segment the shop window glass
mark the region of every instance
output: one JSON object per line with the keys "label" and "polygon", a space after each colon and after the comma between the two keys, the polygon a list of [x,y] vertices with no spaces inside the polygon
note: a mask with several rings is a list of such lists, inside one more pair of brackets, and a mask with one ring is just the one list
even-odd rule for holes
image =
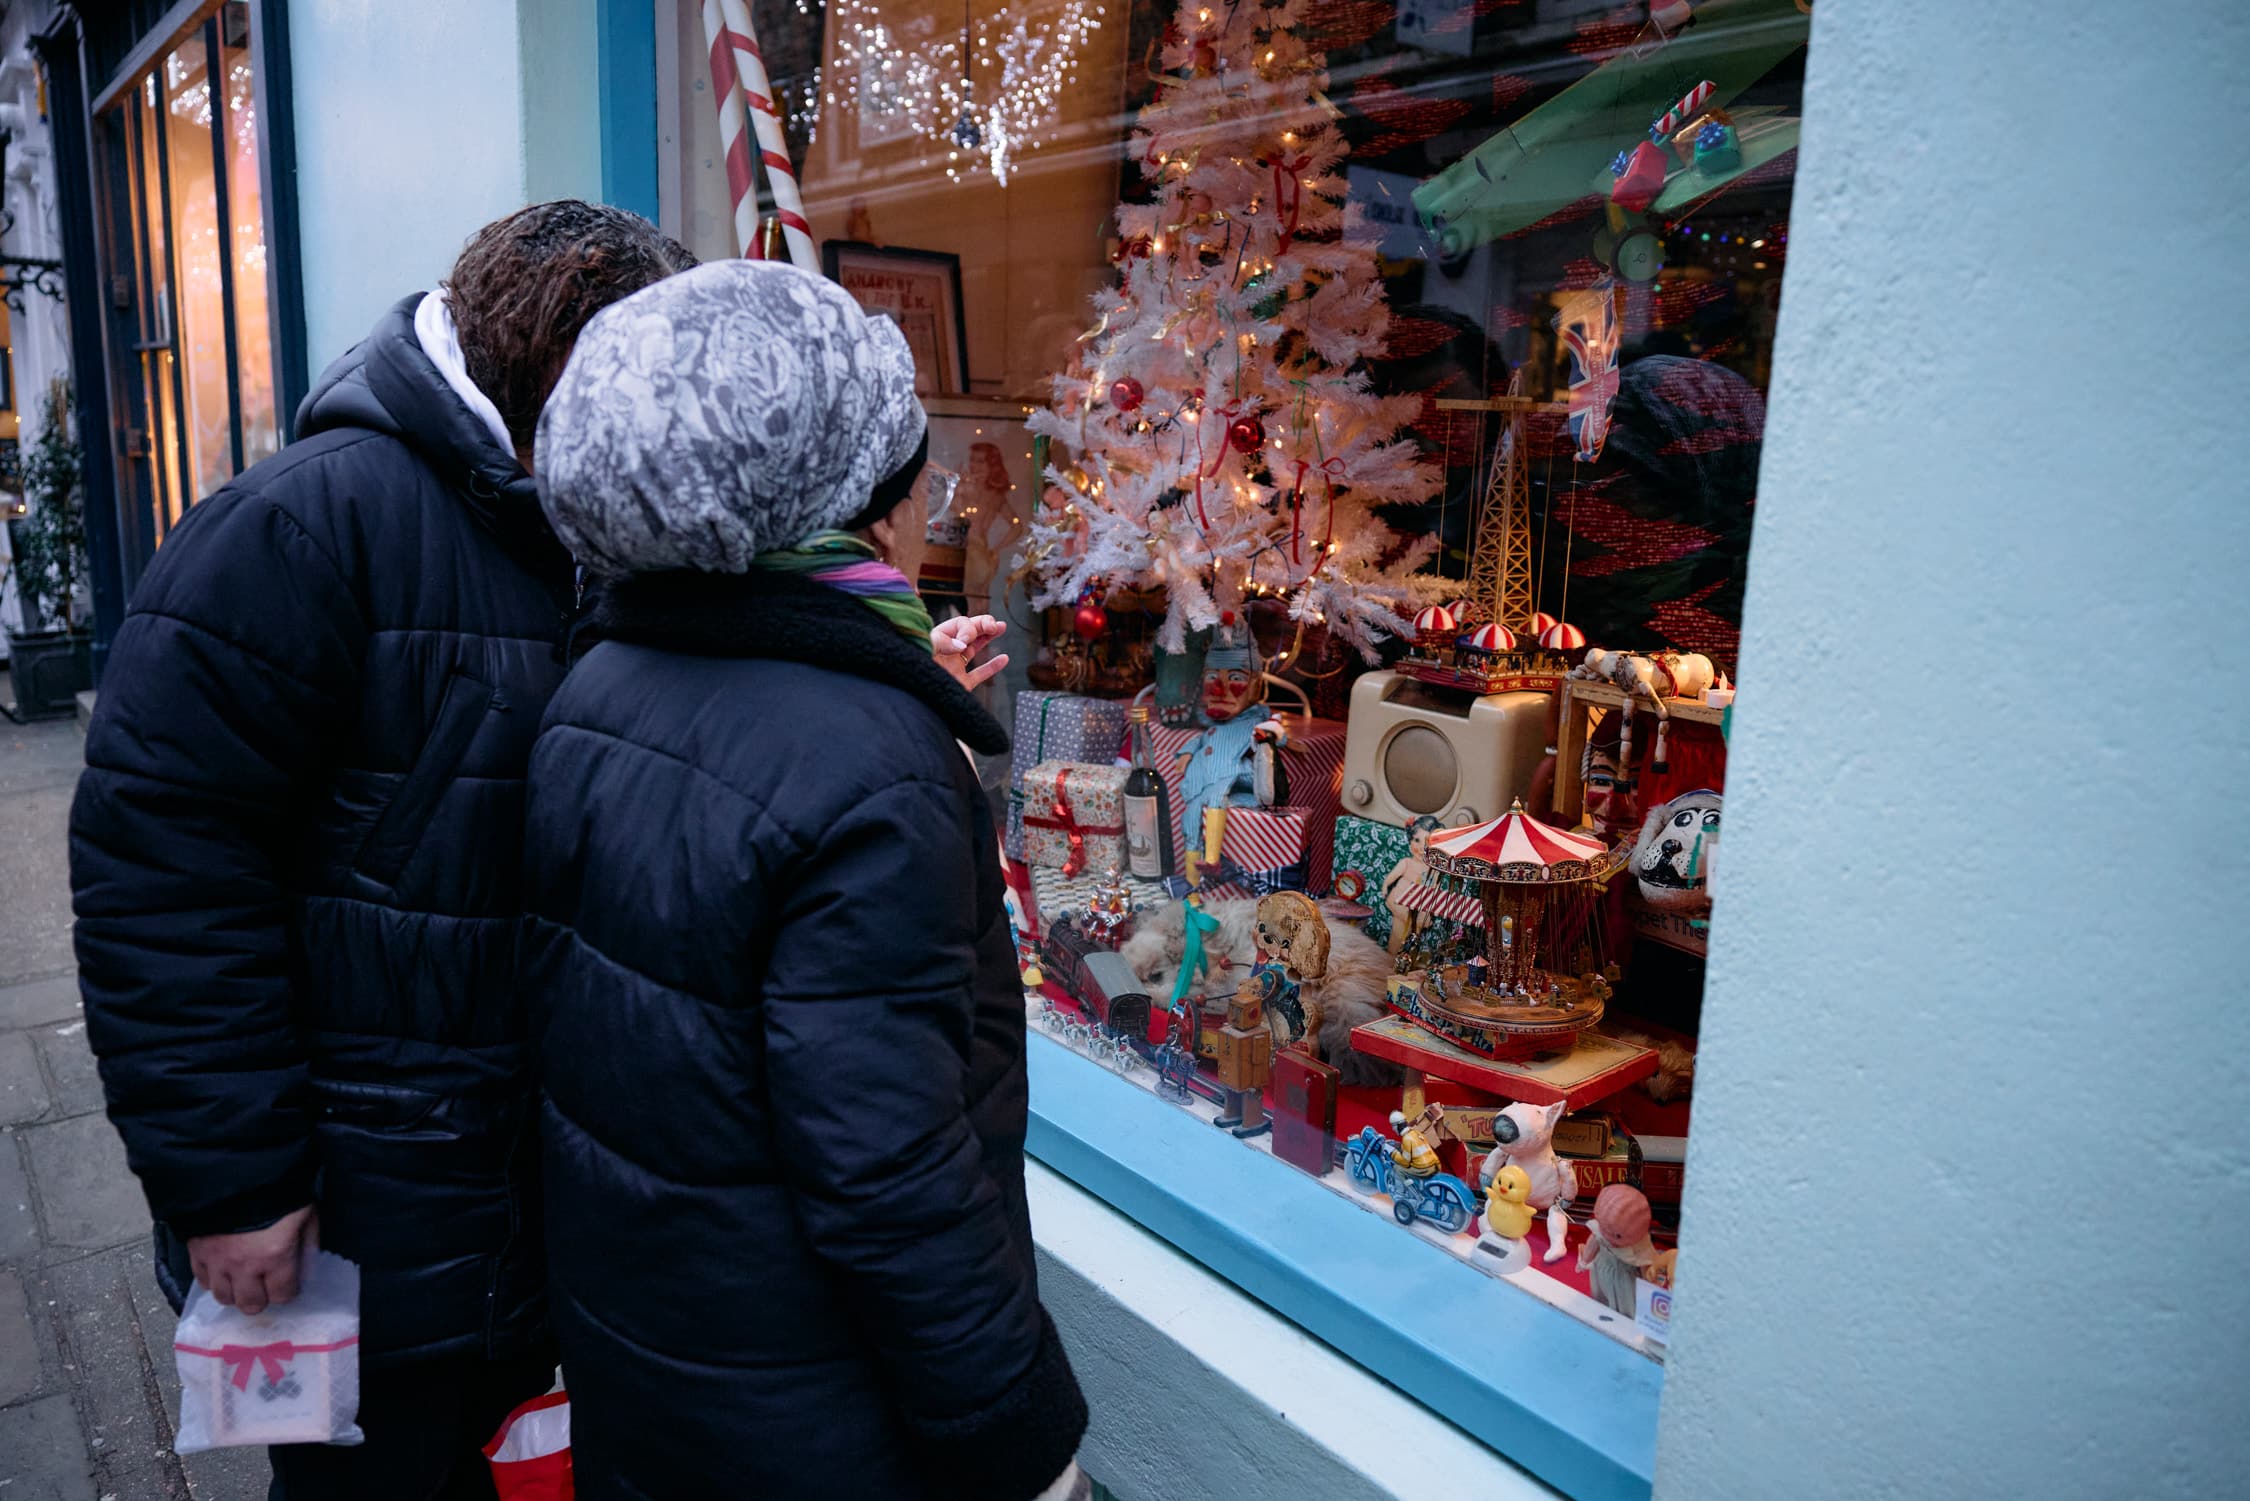
{"label": "shop window glass", "polygon": [[246,26],[234,28],[230,20],[220,29],[230,245],[237,355],[237,393],[243,433],[243,464],[254,463],[278,450],[281,436],[270,335],[267,253],[261,186],[255,79]]}
{"label": "shop window glass", "polygon": [[100,182],[111,283],[123,295],[111,310],[112,365],[124,388],[116,393],[123,478],[135,505],[147,507],[146,542],[157,544],[190,505],[280,446],[281,428],[275,383],[256,94],[248,7],[226,2],[195,16],[95,121],[105,169]]}
{"label": "shop window glass", "polygon": [[159,120],[158,80],[152,73],[133,94],[129,122],[134,149],[130,188],[133,224],[141,232],[126,236],[126,251],[138,269],[135,351],[146,423],[136,447],[151,470],[156,492],[155,533],[159,541],[184,510],[184,436],[178,415],[180,369],[174,333],[175,304],[164,163]]}
{"label": "shop window glass", "polygon": [[188,456],[186,474],[195,496],[209,493],[234,472],[224,278],[213,154],[213,103],[205,40],[200,29],[189,42],[165,56],[158,74],[166,114],[164,136],[168,146],[170,234],[179,275],[176,298],[180,358],[183,365]]}
{"label": "shop window glass", "polygon": [[[1206,740],[1205,658],[1233,613],[1294,708],[1283,818],[1228,819],[1220,848],[1240,890],[1298,884],[1380,969],[1359,1010],[1342,1081],[1262,1098],[1279,1115],[1333,1092],[1335,1138],[1447,1104],[1425,1143],[1470,1199],[1452,1207],[1401,1147],[1408,1184],[1337,1161],[1328,1186],[1414,1223],[1400,1254],[1451,1253],[1652,1357],[1661,1347],[1630,1305],[1674,1252],[1744,582],[1774,333],[1786,260],[1810,5],[1800,0],[1371,0],[1358,4],[1038,0],[757,0],[752,14],[810,223],[828,269],[871,306],[958,306],[963,350],[929,343],[933,452],[958,471],[996,476],[933,549],[923,588],[943,606],[1000,613],[1026,633],[1006,695],[1026,706],[1013,765],[988,770],[1049,924],[1068,914],[1083,937],[1046,953],[1040,1030],[1158,1092],[1172,972],[1128,974],[1101,958],[1106,865],[1132,861],[1112,809],[1128,700],[1149,690],[1149,755],[1169,786],[1173,875],[1194,876],[1202,830],[1182,825],[1181,753],[1216,743],[1255,759],[1247,736]],[[669,138],[683,144],[668,212],[704,258],[737,253],[707,46],[684,16]],[[1576,1160],[1569,1253],[1548,1262],[1546,1218],[1487,1200],[1479,1179],[1500,1104],[1563,1102],[1556,1143]],[[1602,1019],[1517,1068],[1481,1067],[1474,1049],[1525,1035],[1504,1018],[1432,1052],[1453,1021],[1494,1005],[1536,1012],[1576,996]],[[1254,952],[1235,926],[1201,1012],[1190,1110],[1221,1114],[1212,1081],[1267,1066],[1227,1056],[1229,1007]],[[1531,898],[1475,873],[1511,837],[1527,841],[1538,882],[1583,865],[1590,879]],[[1579,1262],[1603,1187],[1636,1186],[1651,1212],[1607,1199],[1617,1252]],[[1075,991],[1138,984],[1150,997],[1122,1029]],[[1183,927],[1164,892],[1127,882],[1136,925]],[[1489,1220],[1530,1224],[1531,1255],[1477,1249]],[[1026,785],[1037,760],[1067,764],[1078,836],[1055,816],[1057,765]],[[1283,1150],[1271,1135],[1210,1133],[1208,1153]],[[1445,854],[1455,830],[1491,824],[1493,846]],[[1546,832],[1504,822],[1517,802]]]}

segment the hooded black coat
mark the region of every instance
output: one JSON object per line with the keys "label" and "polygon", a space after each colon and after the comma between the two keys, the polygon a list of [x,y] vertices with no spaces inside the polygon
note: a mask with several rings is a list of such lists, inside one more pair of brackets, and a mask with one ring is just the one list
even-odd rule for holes
{"label": "hooded black coat", "polygon": [[545,1337],[536,1207],[533,1077],[517,986],[523,777],[540,716],[563,671],[560,645],[573,595],[570,562],[544,521],[531,480],[428,360],[413,331],[413,296],[323,376],[298,416],[299,440],[196,505],[175,528],[137,588],[108,658],[70,824],[77,949],[88,1026],[114,1122],[159,1226],[159,1275],[177,1302],[185,1236],[257,1228],[318,1197],[323,1245],[361,1263],[366,1357],[530,1353]]}
{"label": "hooded black coat", "polygon": [[574,1473],[585,1498],[1030,1497],[1062,1474],[1085,1427],[1085,1406],[1038,1298],[1022,1171],[1027,1099],[1023,999],[989,809],[956,739],[997,753],[1005,734],[931,659],[856,600],[805,580],[658,575],[623,584],[595,613],[603,642],[578,664],[553,703],[533,756],[527,821],[532,998],[541,1044],[551,1297],[573,1404]]}

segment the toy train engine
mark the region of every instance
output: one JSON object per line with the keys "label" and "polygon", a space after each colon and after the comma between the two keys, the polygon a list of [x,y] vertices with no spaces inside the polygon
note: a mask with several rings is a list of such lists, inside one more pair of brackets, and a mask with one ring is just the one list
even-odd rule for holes
{"label": "toy train engine", "polygon": [[1128,964],[1112,949],[1104,947],[1079,929],[1073,916],[1066,916],[1051,924],[1042,945],[1042,960],[1048,976],[1084,1009],[1094,1027],[1116,1041],[1144,1047],[1149,1043],[1153,1003]]}

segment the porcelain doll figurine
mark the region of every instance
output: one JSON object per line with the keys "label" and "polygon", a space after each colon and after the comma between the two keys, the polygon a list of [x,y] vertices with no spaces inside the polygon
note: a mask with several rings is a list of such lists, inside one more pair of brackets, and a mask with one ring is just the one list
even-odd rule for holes
{"label": "porcelain doll figurine", "polygon": [[1429,837],[1441,826],[1436,818],[1424,814],[1408,825],[1408,852],[1383,879],[1380,896],[1391,917],[1387,950],[1394,957],[1406,952],[1408,945],[1431,920],[1427,913],[1404,905],[1403,896],[1420,883],[1427,870],[1423,857]]}
{"label": "porcelain doll figurine", "polygon": [[1288,742],[1282,722],[1261,712],[1265,693],[1263,662],[1248,623],[1231,611],[1222,615],[1203,663],[1203,713],[1209,724],[1182,751],[1181,832],[1189,849],[1202,846],[1205,809],[1212,807],[1274,805],[1285,801],[1286,793],[1278,750]]}
{"label": "porcelain doll figurine", "polygon": [[1558,1157],[1551,1146],[1554,1127],[1567,1108],[1561,1102],[1546,1107],[1517,1101],[1505,1107],[1495,1118],[1493,1128],[1497,1145],[1480,1166],[1479,1189],[1488,1190],[1502,1170],[1512,1165],[1522,1170],[1530,1183],[1525,1201],[1533,1211],[1545,1211],[1549,1246],[1542,1260],[1552,1263],[1565,1253],[1569,1222],[1563,1206],[1576,1194],[1576,1178],[1572,1164]]}
{"label": "porcelain doll figurine", "polygon": [[1588,1272],[1591,1294],[1611,1309],[1630,1315],[1636,1311],[1637,1291],[1635,1284],[1644,1269],[1652,1266],[1658,1255],[1650,1235],[1652,1217],[1648,1200],[1640,1190],[1618,1182],[1604,1187],[1596,1199],[1586,1239],[1579,1252],[1577,1267]]}

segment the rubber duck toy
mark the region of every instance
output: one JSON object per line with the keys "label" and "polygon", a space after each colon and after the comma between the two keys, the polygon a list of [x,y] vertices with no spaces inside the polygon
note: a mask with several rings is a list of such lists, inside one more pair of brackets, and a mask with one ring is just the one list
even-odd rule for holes
{"label": "rubber duck toy", "polygon": [[1527,1237],[1537,1217],[1527,1202],[1531,1186],[1528,1174],[1521,1168],[1511,1165],[1501,1168],[1487,1186],[1484,1226],[1489,1233],[1502,1238],[1519,1241]]}

